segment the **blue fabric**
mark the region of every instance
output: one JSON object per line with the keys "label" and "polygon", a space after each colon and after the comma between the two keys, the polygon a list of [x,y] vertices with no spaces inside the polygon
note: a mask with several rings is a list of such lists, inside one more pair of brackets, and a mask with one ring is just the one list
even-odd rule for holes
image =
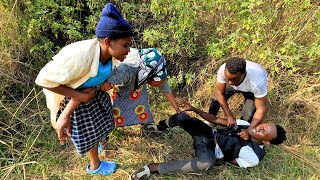
{"label": "blue fabric", "polygon": [[114,93],[112,97],[113,99],[113,108],[114,118],[116,126],[129,126],[137,124],[144,124],[153,123],[154,121],[152,114],[149,107],[148,100],[148,94],[147,89],[145,84],[142,85],[139,89],[135,90],[133,89],[132,84],[129,84],[124,86],[120,86],[118,92]]}
{"label": "blue fabric", "polygon": [[128,22],[122,18],[121,14],[117,8],[112,4],[108,3],[103,10],[101,14],[100,19],[97,25],[96,30],[96,36],[99,38],[103,38],[107,37],[114,38],[118,38],[132,36],[133,34],[132,28]]}
{"label": "blue fabric", "polygon": [[107,64],[103,65],[99,60],[99,64],[97,76],[89,78],[87,81],[82,84],[79,88],[91,88],[101,84],[110,76],[112,69],[112,60],[109,60]]}

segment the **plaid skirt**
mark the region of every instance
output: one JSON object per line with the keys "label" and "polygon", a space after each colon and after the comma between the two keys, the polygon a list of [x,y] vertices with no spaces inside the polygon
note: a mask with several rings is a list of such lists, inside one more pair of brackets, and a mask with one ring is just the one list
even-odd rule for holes
{"label": "plaid skirt", "polygon": [[[107,92],[97,91],[95,98],[88,103],[82,104],[76,109],[71,117],[72,132],[71,138],[76,148],[78,154],[82,155],[90,150],[102,140],[105,140],[110,132],[115,128],[113,117],[111,99],[110,101],[110,96]],[[60,104],[60,112],[64,109],[70,100],[67,96]]]}

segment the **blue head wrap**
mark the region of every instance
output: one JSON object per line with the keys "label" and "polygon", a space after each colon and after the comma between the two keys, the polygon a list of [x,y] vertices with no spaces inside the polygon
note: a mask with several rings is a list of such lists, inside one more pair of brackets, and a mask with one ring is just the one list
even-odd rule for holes
{"label": "blue head wrap", "polygon": [[100,19],[97,25],[96,30],[96,36],[99,38],[103,38],[107,37],[116,39],[118,38],[132,36],[133,34],[132,28],[128,22],[122,18],[121,14],[117,8],[112,4],[111,3],[107,3],[101,14]]}

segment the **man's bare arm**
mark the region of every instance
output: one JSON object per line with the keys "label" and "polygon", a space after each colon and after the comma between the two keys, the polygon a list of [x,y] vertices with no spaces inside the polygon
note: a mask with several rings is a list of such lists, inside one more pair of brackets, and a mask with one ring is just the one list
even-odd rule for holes
{"label": "man's bare arm", "polygon": [[227,126],[228,124],[227,120],[223,118],[219,118],[209,113],[205,112],[200,109],[193,107],[193,111],[203,118],[204,119],[212,123],[224,126]]}
{"label": "man's bare arm", "polygon": [[235,119],[232,114],[227,103],[227,101],[225,97],[224,96],[226,89],[226,83],[221,83],[217,81],[216,84],[216,94],[218,101],[224,112],[228,122],[227,126],[235,125],[236,123]]}
{"label": "man's bare arm", "polygon": [[268,109],[268,101],[267,97],[264,97],[260,98],[255,98],[255,101],[256,111],[254,115],[251,123],[249,129],[255,127],[260,124],[261,124],[267,113]]}
{"label": "man's bare arm", "polygon": [[245,130],[243,129],[239,134],[242,139],[247,140],[250,138],[249,132],[248,131],[252,128],[256,127],[257,125],[261,124],[266,115],[268,108],[267,104],[268,102],[267,97],[263,97],[261,98],[255,98],[255,101],[256,111],[254,115],[251,123],[250,124],[249,128]]}

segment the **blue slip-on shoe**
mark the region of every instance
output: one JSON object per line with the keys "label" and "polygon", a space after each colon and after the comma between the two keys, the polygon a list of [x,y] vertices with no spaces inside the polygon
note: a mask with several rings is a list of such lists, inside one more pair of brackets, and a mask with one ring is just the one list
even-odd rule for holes
{"label": "blue slip-on shoe", "polygon": [[95,170],[90,170],[90,165],[87,166],[87,171],[88,173],[93,175],[95,174],[105,176],[109,175],[115,171],[117,166],[115,162],[109,161],[106,162],[102,161],[101,162],[99,168]]}

